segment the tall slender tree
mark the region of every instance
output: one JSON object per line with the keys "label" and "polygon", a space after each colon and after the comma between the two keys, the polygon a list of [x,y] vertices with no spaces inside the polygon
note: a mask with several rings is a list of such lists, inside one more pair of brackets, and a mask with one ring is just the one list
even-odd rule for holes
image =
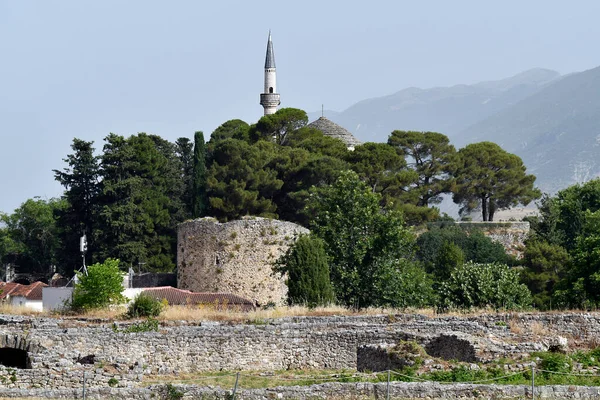
{"label": "tall slender tree", "polygon": [[62,273],[70,274],[81,265],[81,256],[79,250],[79,239],[84,233],[88,239],[88,251],[86,257],[89,262],[96,249],[93,232],[97,225],[98,209],[98,200],[100,192],[99,157],[94,154],[93,142],[90,142],[75,138],[71,146],[73,153],[68,155],[63,161],[68,165],[61,170],[53,170],[56,180],[66,189],[63,196],[67,203],[67,207],[56,209],[57,217],[57,231],[63,246],[62,251],[57,254],[59,269]]}
{"label": "tall slender tree", "polygon": [[192,216],[193,204],[193,184],[194,158],[193,143],[188,138],[182,137],[177,139],[175,143],[177,156],[180,164],[180,174],[184,188],[181,200],[184,204],[186,219]]}
{"label": "tall slender tree", "polygon": [[193,171],[193,175],[192,214],[194,218],[202,217],[206,214],[208,206],[207,189],[207,179],[206,156],[206,147],[203,132],[197,131],[194,136],[194,148]]}

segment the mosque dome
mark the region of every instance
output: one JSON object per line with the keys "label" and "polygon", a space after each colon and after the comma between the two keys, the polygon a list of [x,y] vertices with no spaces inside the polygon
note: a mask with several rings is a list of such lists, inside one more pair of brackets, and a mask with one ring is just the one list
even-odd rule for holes
{"label": "mosque dome", "polygon": [[340,139],[349,148],[347,149],[353,150],[357,146],[362,143],[352,135],[349,131],[337,124],[331,121],[324,117],[320,117],[320,118],[314,121],[307,125],[308,127],[316,129],[322,132],[324,135],[338,139]]}

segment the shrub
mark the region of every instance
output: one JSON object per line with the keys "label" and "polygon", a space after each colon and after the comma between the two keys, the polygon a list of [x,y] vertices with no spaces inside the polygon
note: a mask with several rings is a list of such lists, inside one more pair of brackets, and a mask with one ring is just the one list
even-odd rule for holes
{"label": "shrub", "polygon": [[288,303],[291,305],[298,304],[313,307],[330,304],[334,299],[327,260],[327,256],[325,252],[323,241],[320,239],[311,235],[301,235],[298,239],[279,260],[276,261],[274,271],[288,274]]}
{"label": "shrub", "polygon": [[133,301],[129,304],[127,313],[128,317],[132,318],[147,317],[157,317],[162,312],[164,308],[163,303],[159,300],[151,297],[144,293],[140,293],[135,297]]}
{"label": "shrub", "polygon": [[109,386],[114,387],[118,385],[119,383],[119,381],[115,378],[113,377],[108,380],[108,384]]}
{"label": "shrub", "polygon": [[440,287],[440,309],[456,308],[491,307],[498,309],[523,309],[531,304],[531,293],[525,285],[519,283],[520,277],[516,270],[506,265],[493,263],[489,264],[480,264],[469,262],[454,270],[447,281],[443,282]]}
{"label": "shrub", "polygon": [[123,275],[119,268],[119,259],[108,259],[103,263],[97,263],[92,265],[87,268],[87,275],[78,272],[78,278],[79,282],[75,285],[71,306],[73,310],[79,311],[106,307],[110,305],[124,303],[126,300],[122,294],[123,290]]}
{"label": "shrub", "polygon": [[168,383],[166,386],[166,395],[165,399],[168,400],[178,400],[184,397],[184,393],[179,390],[174,386],[172,384]]}
{"label": "shrub", "polygon": [[[541,359],[540,366],[542,370],[561,373],[566,373],[571,372],[573,365],[572,361],[567,355],[558,353],[546,352],[542,352],[540,353],[534,353],[533,355],[538,357]],[[548,375],[551,373],[545,372],[544,375]]]}

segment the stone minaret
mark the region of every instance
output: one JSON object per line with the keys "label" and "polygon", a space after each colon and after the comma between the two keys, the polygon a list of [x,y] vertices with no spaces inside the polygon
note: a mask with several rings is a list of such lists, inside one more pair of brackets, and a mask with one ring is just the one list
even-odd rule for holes
{"label": "stone minaret", "polygon": [[269,30],[269,35],[266,54],[264,74],[264,91],[260,96],[260,103],[264,108],[264,115],[269,115],[275,113],[280,103],[280,96],[277,92],[276,87],[276,72],[274,51],[270,32]]}

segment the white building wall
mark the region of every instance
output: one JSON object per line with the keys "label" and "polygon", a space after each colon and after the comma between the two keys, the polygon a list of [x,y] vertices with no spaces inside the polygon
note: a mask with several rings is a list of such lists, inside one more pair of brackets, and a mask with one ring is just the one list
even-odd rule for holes
{"label": "white building wall", "polygon": [[[61,309],[72,300],[73,287],[43,287],[42,300],[40,303],[40,310],[47,310],[49,311]],[[127,304],[133,300],[137,295],[144,290],[141,288],[128,288],[123,291],[123,295],[127,298]]]}
{"label": "white building wall", "polygon": [[70,303],[72,297],[73,289],[72,287],[42,287],[42,298],[43,310],[48,311],[58,310],[63,309],[65,305]]}
{"label": "white building wall", "polygon": [[10,299],[10,304],[14,306],[25,307],[39,312],[43,311],[43,307],[42,302],[41,300],[29,300],[23,296],[11,296]]}

